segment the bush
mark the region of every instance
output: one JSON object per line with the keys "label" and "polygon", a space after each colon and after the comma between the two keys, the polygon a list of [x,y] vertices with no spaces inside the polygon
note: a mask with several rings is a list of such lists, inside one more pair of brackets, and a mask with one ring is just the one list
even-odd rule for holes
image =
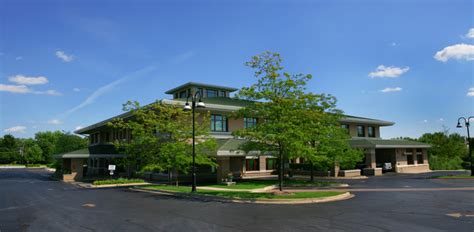
{"label": "bush", "polygon": [[119,184],[136,183],[144,183],[144,180],[142,179],[135,179],[117,178],[119,179],[101,180],[97,180],[93,182],[93,185],[102,185],[115,184]]}
{"label": "bush", "polygon": [[39,164],[26,164],[25,167],[41,167],[41,165]]}

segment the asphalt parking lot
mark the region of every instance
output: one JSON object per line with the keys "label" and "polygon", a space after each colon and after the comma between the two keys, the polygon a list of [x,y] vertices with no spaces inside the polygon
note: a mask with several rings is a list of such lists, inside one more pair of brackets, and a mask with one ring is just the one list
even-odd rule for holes
{"label": "asphalt parking lot", "polygon": [[[435,180],[427,177],[438,173],[414,175],[396,175],[392,174],[361,180],[342,180],[352,186],[348,189],[369,189],[373,191],[362,191],[354,192],[357,197],[344,201],[318,204],[296,205],[262,205],[198,201],[134,192],[124,189],[81,189],[69,184],[50,180],[47,172],[41,169],[0,169],[0,231],[181,231],[405,231],[474,231],[474,189],[474,180]],[[384,191],[384,189],[415,189],[414,191]]]}

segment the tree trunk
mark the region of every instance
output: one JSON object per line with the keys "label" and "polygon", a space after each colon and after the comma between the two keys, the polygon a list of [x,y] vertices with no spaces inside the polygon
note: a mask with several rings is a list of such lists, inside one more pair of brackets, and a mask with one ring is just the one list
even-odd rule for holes
{"label": "tree trunk", "polygon": [[176,181],[175,184],[176,182],[176,187],[179,187],[179,174],[177,169],[175,169],[176,173]]}
{"label": "tree trunk", "polygon": [[313,182],[314,182],[314,166],[312,161],[310,161],[310,167],[311,165],[310,170],[310,181]]}
{"label": "tree trunk", "polygon": [[172,183],[172,171],[169,167],[168,169],[168,185],[171,185]]}

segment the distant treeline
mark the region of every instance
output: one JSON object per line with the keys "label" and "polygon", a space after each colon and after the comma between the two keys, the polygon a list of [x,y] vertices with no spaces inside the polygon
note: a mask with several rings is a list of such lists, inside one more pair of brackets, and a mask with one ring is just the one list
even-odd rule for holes
{"label": "distant treeline", "polygon": [[54,161],[53,155],[67,152],[88,147],[88,139],[67,132],[59,131],[46,131],[44,132],[39,132],[35,134],[34,138],[16,138],[9,134],[0,137],[0,164],[48,164]]}

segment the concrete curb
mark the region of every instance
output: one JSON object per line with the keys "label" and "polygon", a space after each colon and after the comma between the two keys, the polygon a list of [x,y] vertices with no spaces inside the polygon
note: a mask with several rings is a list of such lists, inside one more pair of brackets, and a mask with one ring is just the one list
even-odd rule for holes
{"label": "concrete curb", "polygon": [[140,186],[150,185],[152,184],[147,182],[145,183],[136,183],[118,184],[99,185],[94,185],[89,183],[77,182],[68,182],[82,188],[96,189],[109,188],[127,187]]}
{"label": "concrete curb", "polygon": [[346,192],[339,195],[328,197],[315,198],[297,199],[246,199],[230,198],[214,196],[206,195],[202,195],[187,193],[174,192],[170,191],[158,190],[151,190],[135,188],[130,188],[131,191],[141,192],[154,194],[161,195],[173,196],[181,198],[199,200],[209,201],[213,201],[227,203],[237,203],[260,204],[306,204],[321,203],[337,201],[346,200],[351,198],[355,196],[349,192]]}

